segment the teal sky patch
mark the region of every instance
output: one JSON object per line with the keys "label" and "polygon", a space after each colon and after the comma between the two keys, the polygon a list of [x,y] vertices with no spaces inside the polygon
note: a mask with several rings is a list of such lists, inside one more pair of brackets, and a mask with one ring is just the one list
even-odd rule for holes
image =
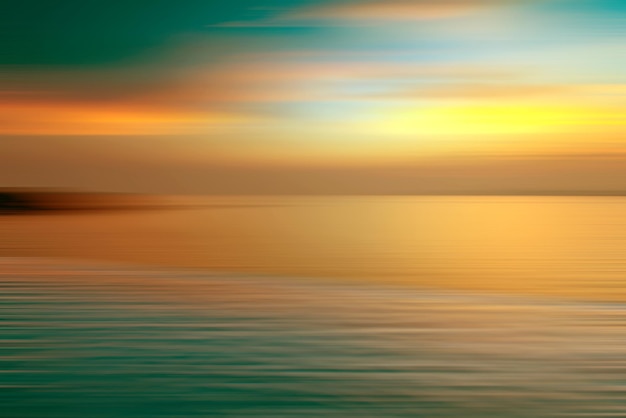
{"label": "teal sky patch", "polygon": [[251,0],[212,1],[200,0],[135,0],[131,1],[69,0],[54,2],[44,0],[14,1],[4,6],[0,19],[0,25],[5,31],[0,58],[0,65],[68,66],[104,64],[133,58],[165,44],[177,36],[218,31],[210,26],[224,22],[263,17],[273,11],[308,3],[302,0],[267,0],[262,2]]}

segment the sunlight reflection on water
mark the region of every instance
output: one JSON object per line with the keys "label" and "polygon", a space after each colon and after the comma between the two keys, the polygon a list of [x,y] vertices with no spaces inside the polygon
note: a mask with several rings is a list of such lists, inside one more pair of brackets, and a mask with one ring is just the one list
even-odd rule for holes
{"label": "sunlight reflection on water", "polygon": [[484,290],[523,294],[546,294],[598,300],[626,300],[626,199],[617,197],[467,197],[389,196],[367,197],[255,197],[233,196],[185,198],[183,207],[160,210],[47,215],[0,218],[0,256],[36,256],[81,258],[180,267],[194,267],[218,271],[305,277],[344,278],[442,288]]}

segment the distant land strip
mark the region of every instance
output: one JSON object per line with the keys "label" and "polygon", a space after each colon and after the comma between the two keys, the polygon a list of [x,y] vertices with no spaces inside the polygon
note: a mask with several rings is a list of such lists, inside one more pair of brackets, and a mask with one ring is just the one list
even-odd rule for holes
{"label": "distant land strip", "polygon": [[137,194],[64,191],[32,189],[0,188],[0,214],[13,214],[34,212],[55,211],[109,210],[136,209],[161,206],[155,196]]}
{"label": "distant land strip", "polygon": [[[41,189],[11,188],[0,188],[0,214],[12,214],[33,212],[58,211],[109,210],[136,209],[175,207],[180,206],[166,200],[166,195],[151,194],[88,192]],[[472,192],[462,191],[430,191],[415,193],[378,194],[340,193],[330,194],[282,194],[276,195],[285,197],[290,195],[294,197],[309,196],[359,196],[387,196],[392,195],[401,196],[512,196],[581,197],[626,197],[626,191],[614,190],[596,191],[567,191],[563,190],[541,191],[527,191],[476,191]]]}

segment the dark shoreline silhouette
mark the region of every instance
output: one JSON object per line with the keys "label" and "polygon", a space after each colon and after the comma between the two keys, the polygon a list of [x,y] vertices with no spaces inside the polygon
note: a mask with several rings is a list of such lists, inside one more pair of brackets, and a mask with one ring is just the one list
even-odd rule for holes
{"label": "dark shoreline silhouette", "polygon": [[96,211],[119,210],[144,209],[161,207],[154,197],[136,194],[108,193],[48,190],[36,189],[11,189],[5,188],[0,190],[0,215],[21,214],[47,212],[76,211]]}

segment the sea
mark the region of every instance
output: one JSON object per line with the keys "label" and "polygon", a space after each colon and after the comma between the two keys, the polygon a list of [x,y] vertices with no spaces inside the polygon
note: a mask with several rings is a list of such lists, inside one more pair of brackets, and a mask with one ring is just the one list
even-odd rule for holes
{"label": "sea", "polygon": [[167,196],[159,206],[124,210],[48,212],[0,216],[0,416],[8,418],[297,417],[626,417],[626,197],[609,196]]}

